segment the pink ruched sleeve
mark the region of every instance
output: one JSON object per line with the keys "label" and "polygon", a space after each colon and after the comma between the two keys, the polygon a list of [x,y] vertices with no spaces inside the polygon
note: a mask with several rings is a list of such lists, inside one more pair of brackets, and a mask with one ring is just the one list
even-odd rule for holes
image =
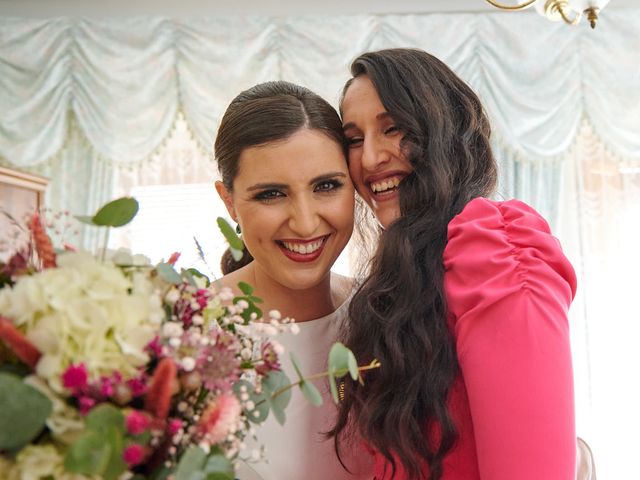
{"label": "pink ruched sleeve", "polygon": [[576,289],[575,273],[543,218],[531,208],[519,201],[495,202],[478,197],[449,223],[447,246],[444,255],[446,288],[451,327],[454,333],[462,376],[467,391],[481,480],[575,480],[576,437],[575,433],[573,379],[567,313]]}

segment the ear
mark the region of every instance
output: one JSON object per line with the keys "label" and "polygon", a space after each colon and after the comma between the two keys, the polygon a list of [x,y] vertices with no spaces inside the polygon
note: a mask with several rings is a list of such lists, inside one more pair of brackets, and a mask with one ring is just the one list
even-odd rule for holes
{"label": "ear", "polygon": [[227,189],[221,181],[215,181],[215,187],[220,197],[224,203],[230,216],[237,224],[237,218],[234,206],[233,197],[232,193]]}

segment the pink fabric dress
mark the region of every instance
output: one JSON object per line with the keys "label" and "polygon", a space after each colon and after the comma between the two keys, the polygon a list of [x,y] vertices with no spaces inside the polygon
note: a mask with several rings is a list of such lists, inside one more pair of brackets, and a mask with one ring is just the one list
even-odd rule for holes
{"label": "pink fabric dress", "polygon": [[[568,310],[576,289],[575,273],[545,221],[535,210],[518,201],[494,202],[478,197],[469,203],[449,224],[447,245],[444,253],[445,283],[449,312],[449,325],[455,339],[460,371],[449,398],[449,408],[459,432],[458,442],[444,460],[442,480],[574,480],[576,457],[573,382],[568,322]],[[391,478],[391,468],[381,454],[374,454],[376,479],[406,479],[406,474],[401,469]]]}

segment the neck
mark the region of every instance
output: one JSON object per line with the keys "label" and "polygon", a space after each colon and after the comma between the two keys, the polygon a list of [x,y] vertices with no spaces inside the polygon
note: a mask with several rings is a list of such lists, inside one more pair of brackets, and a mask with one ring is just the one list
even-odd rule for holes
{"label": "neck", "polygon": [[333,312],[339,305],[339,299],[332,293],[331,276],[330,271],[319,284],[307,289],[292,289],[276,282],[253,261],[248,272],[252,278],[249,282],[255,289],[255,295],[263,299],[264,303],[259,305],[265,314],[270,310],[278,310],[285,317],[293,318],[299,323],[323,317]]}

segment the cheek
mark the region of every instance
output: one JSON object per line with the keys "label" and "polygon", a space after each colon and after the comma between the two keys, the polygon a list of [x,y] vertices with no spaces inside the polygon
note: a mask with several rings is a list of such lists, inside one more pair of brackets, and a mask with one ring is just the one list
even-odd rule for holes
{"label": "cheek", "polygon": [[355,196],[354,190],[350,188],[347,192],[338,199],[335,205],[329,210],[332,214],[333,219],[333,223],[336,229],[342,233],[350,234],[353,228],[354,218]]}

